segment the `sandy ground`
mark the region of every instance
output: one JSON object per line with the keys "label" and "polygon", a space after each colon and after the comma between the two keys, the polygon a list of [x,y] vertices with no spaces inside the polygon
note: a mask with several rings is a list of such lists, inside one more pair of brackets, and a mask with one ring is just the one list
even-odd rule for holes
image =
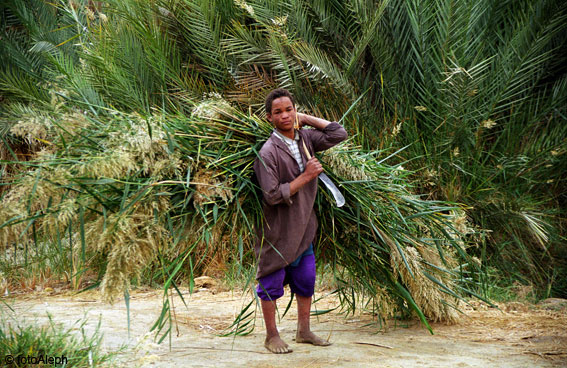
{"label": "sandy ground", "polygon": [[[148,332],[160,313],[162,296],[161,291],[150,290],[134,292],[130,300],[131,334],[128,338],[126,306],[122,300],[112,305],[100,302],[96,293],[49,295],[45,293],[26,294],[2,300],[14,309],[18,320],[28,323],[45,323],[49,312],[55,321],[71,327],[76,321],[87,318],[87,331],[94,330],[100,318],[104,349],[115,350],[121,346],[127,346],[117,362],[119,366],[148,367],[341,367],[567,367],[567,302],[561,300],[538,306],[516,303],[503,304],[500,311],[477,302],[474,308],[469,307],[459,324],[451,326],[432,324],[435,334],[431,334],[417,322],[393,325],[386,331],[379,332],[376,326],[367,326],[373,319],[368,315],[345,316],[335,311],[312,319],[312,330],[333,343],[329,348],[294,343],[296,314],[295,303],[286,316],[279,323],[281,336],[294,348],[294,353],[283,355],[270,354],[263,348],[264,330],[259,309],[257,315],[255,332],[243,337],[219,337],[250,299],[236,292],[218,292],[203,288],[191,295],[186,294],[187,309],[179,299],[174,300],[177,324],[174,328],[170,347],[167,341],[158,346]],[[316,303],[316,308],[325,309],[336,305],[337,300],[326,298]],[[282,312],[289,299],[285,297],[279,303]]]}

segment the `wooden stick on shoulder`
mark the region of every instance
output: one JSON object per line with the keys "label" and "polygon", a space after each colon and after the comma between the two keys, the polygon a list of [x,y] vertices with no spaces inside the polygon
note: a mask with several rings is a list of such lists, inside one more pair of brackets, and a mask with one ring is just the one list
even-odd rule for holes
{"label": "wooden stick on shoulder", "polygon": [[[304,141],[305,140],[302,140],[303,146],[307,159],[310,160],[311,158],[311,156],[308,150]],[[298,117],[296,113],[294,128],[298,130],[299,130],[299,126]]]}
{"label": "wooden stick on shoulder", "polygon": [[310,160],[311,158],[311,156],[308,150],[304,141],[305,140],[302,140],[303,146],[307,159]]}

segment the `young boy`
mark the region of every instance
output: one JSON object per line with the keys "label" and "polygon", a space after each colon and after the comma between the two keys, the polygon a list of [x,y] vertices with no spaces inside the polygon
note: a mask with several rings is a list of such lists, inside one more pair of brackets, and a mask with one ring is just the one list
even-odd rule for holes
{"label": "young boy", "polygon": [[[265,104],[268,119],[275,127],[274,131],[262,148],[254,164],[255,173],[263,193],[263,204],[264,222],[258,230],[255,252],[258,258],[257,285],[256,291],[260,299],[267,333],[265,347],[273,353],[288,353],[293,350],[280,338],[275,322],[276,300],[283,295],[283,286],[289,283],[291,291],[296,295],[298,312],[297,343],[309,343],[319,346],[326,346],[331,344],[311,332],[309,322],[311,304],[315,281],[315,259],[313,251],[313,241],[316,235],[317,221],[313,207],[317,191],[317,177],[323,170],[321,164],[314,156],[315,152],[325,150],[346,139],[347,133],[339,124],[297,112],[292,95],[285,89],[276,89],[268,94]],[[295,129],[296,116],[300,128],[304,125],[309,125],[315,129]],[[313,157],[307,161],[304,145]]]}

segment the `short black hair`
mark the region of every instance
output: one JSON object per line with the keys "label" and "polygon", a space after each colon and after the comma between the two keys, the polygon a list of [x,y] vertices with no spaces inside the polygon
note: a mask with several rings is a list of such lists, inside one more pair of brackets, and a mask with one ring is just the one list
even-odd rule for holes
{"label": "short black hair", "polygon": [[273,101],[278,98],[283,97],[288,97],[291,101],[293,106],[295,107],[295,102],[293,97],[289,91],[285,89],[281,88],[279,88],[272,90],[267,96],[265,102],[265,106],[266,112],[267,114],[271,114],[272,104]]}

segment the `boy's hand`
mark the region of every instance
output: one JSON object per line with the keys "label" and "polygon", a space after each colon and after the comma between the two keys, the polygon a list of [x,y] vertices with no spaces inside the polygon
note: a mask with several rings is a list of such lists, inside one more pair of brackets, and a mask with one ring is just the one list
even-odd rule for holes
{"label": "boy's hand", "polygon": [[317,178],[319,174],[323,172],[323,169],[321,164],[318,160],[317,158],[313,157],[307,161],[306,167],[304,173],[308,178],[310,180]]}
{"label": "boy's hand", "polygon": [[323,170],[321,163],[314,157],[307,161],[307,163],[304,172],[293,180],[290,184],[290,196],[296,193],[304,186],[308,183],[317,178],[318,176]]}
{"label": "boy's hand", "polygon": [[306,126],[306,121],[307,119],[305,117],[306,115],[302,113],[296,112],[298,124],[298,129],[301,129],[305,124]]}

